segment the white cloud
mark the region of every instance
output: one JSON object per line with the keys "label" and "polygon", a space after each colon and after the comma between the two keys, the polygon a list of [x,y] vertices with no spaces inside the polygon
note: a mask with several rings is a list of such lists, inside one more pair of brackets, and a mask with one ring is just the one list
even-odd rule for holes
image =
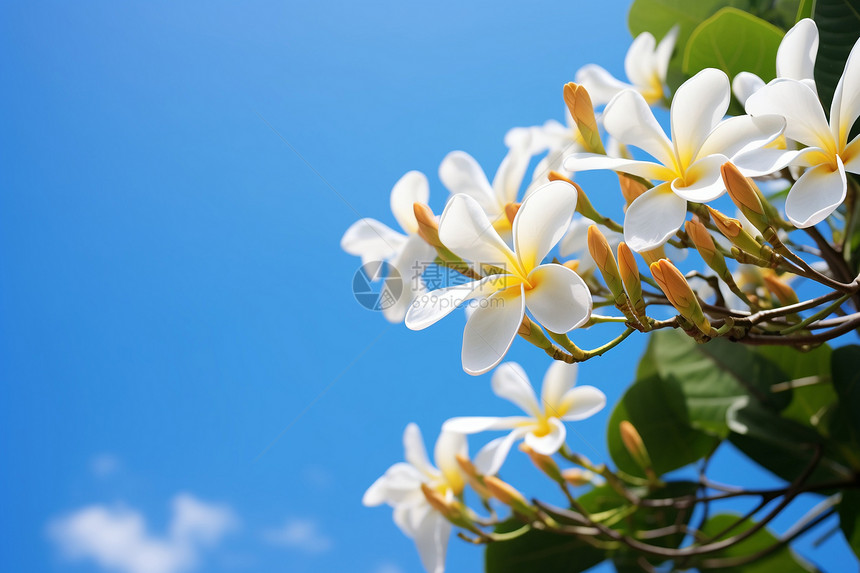
{"label": "white cloud", "polygon": [[48,526],[48,534],[67,558],[75,560],[91,559],[104,569],[124,573],[176,573],[196,568],[201,548],[214,546],[237,522],[235,515],[228,507],[200,501],[189,494],[179,494],[172,499],[173,516],[166,536],[154,536],[148,531],[143,515],[133,509],[121,506],[94,505],[82,508],[71,514],[54,520]]}
{"label": "white cloud", "polygon": [[264,540],[271,544],[297,549],[309,553],[316,554],[325,552],[331,549],[333,545],[332,539],[322,533],[317,522],[312,520],[299,518],[287,519],[285,524],[281,527],[264,531],[263,536]]}
{"label": "white cloud", "polygon": [[90,463],[90,469],[95,476],[101,478],[106,478],[114,474],[120,469],[121,465],[119,458],[109,453],[103,453],[93,457]]}

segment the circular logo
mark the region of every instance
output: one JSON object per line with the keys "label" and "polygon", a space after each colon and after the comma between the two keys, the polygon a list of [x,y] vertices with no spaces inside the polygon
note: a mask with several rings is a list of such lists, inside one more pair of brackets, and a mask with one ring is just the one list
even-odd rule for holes
{"label": "circular logo", "polygon": [[399,299],[403,292],[403,285],[400,273],[394,266],[385,261],[371,261],[361,266],[355,273],[352,285],[354,297],[359,304],[368,309],[376,311],[386,310],[394,305]]}

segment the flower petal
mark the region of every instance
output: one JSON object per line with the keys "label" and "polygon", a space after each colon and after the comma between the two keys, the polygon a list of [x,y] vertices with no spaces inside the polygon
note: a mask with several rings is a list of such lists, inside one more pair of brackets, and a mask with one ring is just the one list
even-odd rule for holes
{"label": "flower petal", "polygon": [[831,106],[830,127],[835,140],[841,145],[847,143],[850,130],[860,114],[860,40],[853,47],[846,62],[844,70],[835,90]]}
{"label": "flower petal", "polygon": [[845,170],[852,173],[860,174],[860,136],[857,136],[849,143],[840,155],[840,156],[843,161]]}
{"label": "flower petal", "polygon": [[407,463],[400,462],[393,465],[367,489],[362,499],[363,505],[371,507],[386,503],[390,505],[395,505],[416,500],[415,494],[420,492],[420,486],[425,478],[416,468]]}
{"label": "flower petal", "polygon": [[420,428],[414,423],[409,423],[406,428],[403,435],[404,455],[404,459],[419,471],[426,475],[435,473],[435,470],[429,461]]}
{"label": "flower petal", "polygon": [[757,177],[777,172],[793,162],[809,148],[802,150],[790,150],[770,148],[762,148],[746,152],[735,157],[732,161],[744,176],[751,177]]}
{"label": "flower petal", "polygon": [[730,99],[730,89],[728,77],[720,70],[713,68],[705,68],[679,87],[673,98],[670,113],[671,131],[675,154],[683,168],[694,162],[702,145],[726,113]]}
{"label": "flower petal", "polygon": [[574,363],[570,364],[560,361],[553,361],[545,374],[542,385],[541,399],[545,409],[549,414],[560,418],[564,413],[562,410],[562,401],[564,397],[574,386],[576,382],[578,370],[578,364]]}
{"label": "flower petal", "polygon": [[547,421],[550,427],[550,432],[542,436],[538,436],[531,432],[525,435],[525,443],[537,453],[550,456],[554,454],[561,448],[565,441],[566,435],[566,430],[563,424],[558,418],[550,417]]}
{"label": "flower petal", "polygon": [[500,287],[500,281],[504,281],[506,277],[502,275],[492,275],[482,279],[463,284],[438,289],[420,296],[413,301],[406,314],[405,325],[411,330],[421,330],[435,323],[448,314],[464,302],[480,296],[487,296]]}
{"label": "flower petal", "polygon": [[602,409],[605,405],[607,400],[605,394],[600,390],[592,386],[583,386],[572,389],[566,393],[562,400],[562,409],[565,413],[561,418],[566,421],[575,421],[584,419],[593,415]]}
{"label": "flower petal", "polygon": [[411,234],[416,234],[418,230],[418,225],[414,215],[413,206],[415,202],[426,204],[429,199],[429,184],[425,175],[418,171],[409,171],[399,179],[392,189],[390,200],[391,210],[403,230]]}
{"label": "flower petal", "polygon": [[493,417],[473,416],[471,417],[456,417],[445,421],[442,427],[443,431],[458,432],[464,434],[471,434],[480,433],[486,431],[510,429],[514,428],[532,419],[520,416],[508,417]]}
{"label": "flower petal", "polygon": [[462,194],[452,196],[441,215],[439,226],[439,237],[443,244],[458,256],[471,261],[497,266],[504,268],[517,263],[513,253],[494,228],[483,209],[472,197]]}
{"label": "flower petal", "polygon": [[729,160],[723,155],[709,155],[697,161],[690,166],[685,173],[684,186],[680,186],[681,180],[676,178],[671,184],[672,190],[680,197],[688,201],[703,203],[711,201],[722,195],[726,190],[721,176],[720,167]]}
{"label": "flower petal", "polygon": [[790,190],[786,200],[785,208],[788,219],[796,226],[800,228],[806,228],[814,225],[822,221],[828,216],[841,204],[845,197],[847,184],[845,172],[841,159],[837,156],[838,169],[834,170],[827,164],[822,164],[807,170],[797,181]]}
{"label": "flower petal", "polygon": [[369,262],[386,260],[394,256],[403,246],[407,238],[379,221],[369,218],[362,218],[349,227],[341,239],[341,248],[349,254],[361,257],[363,265]]}
{"label": "flower petal", "polygon": [[452,151],[445,156],[439,167],[439,177],[444,186],[454,195],[463,193],[475,199],[487,213],[495,213],[499,207],[493,190],[483,170],[474,158],[466,152],[460,151]]}
{"label": "flower petal", "polygon": [[633,88],[630,84],[621,81],[612,76],[606,69],[594,64],[587,64],[577,71],[575,77],[575,82],[585,87],[595,107],[606,104],[616,95],[623,90]]}
{"label": "flower petal", "polygon": [[799,142],[807,146],[833,148],[833,138],[823,110],[816,94],[806,85],[795,80],[777,78],[750,96],[745,105],[747,113],[754,116],[776,114],[783,116],[786,120],[785,137]]}
{"label": "flower petal", "polygon": [[487,299],[487,304],[476,309],[467,322],[464,330],[462,352],[462,362],[464,370],[471,375],[483,374],[497,365],[505,355],[516,336],[524,315],[525,307],[522,286],[495,293]]}
{"label": "flower petal", "polygon": [[620,158],[588,153],[573,153],[563,160],[564,169],[573,172],[595,170],[610,170],[622,172],[650,179],[665,181],[670,180],[676,176],[674,170],[654,162]]}
{"label": "flower petal", "polygon": [[411,235],[398,255],[392,260],[392,265],[397,269],[402,285],[402,291],[398,300],[393,304],[383,309],[383,314],[388,321],[394,323],[402,322],[412,302],[419,296],[427,293],[422,278],[423,271],[434,261],[436,254],[435,249],[429,245],[418,235]]}
{"label": "flower petal", "polygon": [[515,404],[532,417],[539,417],[542,411],[539,405],[533,388],[527,375],[520,365],[514,362],[505,362],[493,374],[491,383],[494,394]]}
{"label": "flower petal", "polygon": [[513,233],[516,255],[524,272],[529,272],[538,265],[549,252],[563,237],[569,226],[576,208],[577,198],[577,190],[565,181],[553,181],[535,190],[522,204],[513,221]]}
{"label": "flower petal", "polygon": [[785,127],[785,119],[778,115],[762,115],[754,117],[746,115],[731,118],[722,122],[710,133],[697,154],[700,159],[710,155],[717,154],[725,156],[731,160],[736,156],[762,147],[777,138]]}
{"label": "flower petal", "polygon": [[593,303],[591,294],[583,279],[573,270],[558,264],[546,264],[538,267],[529,274],[528,279],[533,288],[525,290],[526,305],[537,321],[550,331],[557,333],[565,333],[585,323],[590,317]]}
{"label": "flower petal", "polygon": [[456,459],[459,454],[468,457],[468,447],[465,435],[461,433],[457,432],[446,431],[443,429],[436,441],[434,452],[434,459],[436,466],[443,475],[449,486],[453,489],[455,494],[461,493],[464,487],[465,483],[462,471]]}
{"label": "flower petal", "polygon": [[493,440],[487,444],[479,451],[474,460],[474,464],[477,470],[483,475],[493,475],[497,474],[504,462],[513,444],[524,436],[528,432],[528,428],[518,428],[505,436]]}
{"label": "flower petal", "polygon": [[745,104],[749,97],[758,90],[765,86],[765,82],[758,75],[748,72],[741,72],[736,75],[732,81],[732,92],[741,104]]}
{"label": "flower petal", "polygon": [[812,19],[804,18],[797,23],[786,33],[779,46],[776,59],[776,67],[777,77],[799,80],[814,80],[814,69],[816,57],[818,51],[819,37],[816,25]]}
{"label": "flower petal", "polygon": [[639,252],[653,249],[663,244],[671,238],[683,223],[686,216],[686,200],[678,196],[672,191],[669,182],[649,190],[634,200],[628,208],[625,215],[624,230],[625,243],[634,251]]}
{"label": "flower petal", "polygon": [[451,524],[440,514],[435,511],[430,511],[417,527],[413,536],[414,541],[424,568],[429,573],[444,573],[447,548],[451,530]]}
{"label": "flower petal", "polygon": [[654,55],[654,66],[661,83],[665,83],[669,65],[677,40],[680,30],[679,26],[675,24],[666,34],[657,45]]}
{"label": "flower petal", "polygon": [[641,32],[633,41],[627,51],[624,64],[626,76],[635,85],[640,88],[645,87],[650,87],[652,82],[652,78],[655,74],[654,63],[654,54],[656,46],[656,40],[652,34],[648,32]]}
{"label": "flower petal", "polygon": [[517,145],[510,148],[500,165],[493,180],[492,187],[497,201],[501,206],[516,201],[522,182],[531,159],[531,131],[528,136],[520,140]]}
{"label": "flower petal", "polygon": [[[674,163],[674,153],[672,145],[657,121],[646,101],[638,91],[626,90],[617,95],[606,107],[603,117],[604,127],[609,134],[624,144],[637,147],[651,155],[664,166],[672,167]],[[564,166],[572,170],[577,170],[566,165]]]}

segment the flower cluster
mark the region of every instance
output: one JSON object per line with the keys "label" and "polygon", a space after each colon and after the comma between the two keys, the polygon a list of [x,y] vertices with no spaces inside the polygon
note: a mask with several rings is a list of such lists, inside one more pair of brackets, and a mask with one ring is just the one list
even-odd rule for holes
{"label": "flower cluster", "polygon": [[[398,527],[415,540],[427,571],[443,571],[445,546],[452,524],[484,541],[493,540],[480,516],[465,504],[464,492],[468,483],[480,498],[501,500],[528,523],[534,508],[496,475],[517,440],[539,468],[565,488],[583,477],[559,468],[553,457],[556,453],[577,464],[583,459],[565,448],[565,422],[583,419],[605,407],[605,394],[593,387],[574,387],[577,363],[605,353],[633,333],[676,327],[700,343],[719,337],[748,344],[779,343],[800,347],[841,334],[856,323],[837,319],[811,326],[838,311],[840,303],[860,291],[856,275],[848,266],[859,209],[842,207],[849,195],[856,206],[859,192],[848,173],[860,174],[860,137],[850,135],[860,111],[860,42],[852,49],[826,115],[813,76],[819,33],[813,20],[803,19],[786,34],[778,50],[775,79],[768,83],[750,72],[730,76],[716,68],[701,69],[672,91],[666,75],[680,31],[675,26],[659,41],[647,32],[634,39],[624,66],[630,84],[616,79],[598,65],[584,66],[564,89],[567,122],[512,129],[504,140],[509,149],[491,183],[480,165],[465,151],[450,152],[439,165],[439,179],[451,193],[439,218],[430,210],[428,178],[415,170],[404,175],[391,191],[391,209],[405,236],[374,219],[361,219],[342,237],[342,249],[367,261],[387,261],[410,283],[398,300],[384,310],[386,318],[414,330],[426,329],[471,299],[462,342],[462,367],[471,376],[493,371],[493,392],[523,408],[525,417],[459,417],[445,421],[436,448],[436,467],[428,462],[418,427],[410,424],[404,435],[406,463],[395,464],[365,493],[365,505],[391,504]],[[607,170],[617,173],[624,206],[623,225],[598,212],[572,176],[579,171]],[[499,365],[518,335],[553,358],[539,401],[521,367],[510,362]],[[583,351],[568,335],[577,328],[615,323],[625,330],[598,348]],[[466,434],[505,429],[510,433],[487,444],[472,462],[467,455]],[[801,278],[833,290],[834,296],[802,302],[790,283]],[[462,277],[456,283],[429,290],[421,278],[433,266],[443,267]],[[705,270],[682,273],[676,265],[686,251],[697,251]],[[648,463],[634,430],[623,426],[622,436],[635,459]],[[738,211],[731,217],[712,206],[726,192]],[[787,192],[767,198],[755,181],[781,184]],[[651,107],[669,106],[669,130],[664,132]],[[842,241],[839,252],[812,226],[827,221],[832,242]],[[790,238],[797,229],[806,229],[817,248]],[[744,113],[727,116],[733,94]],[[820,260],[809,264],[797,252],[811,253]],[[541,154],[528,183],[524,185],[529,166]],[[597,306],[610,309],[610,316],[592,313]]]}

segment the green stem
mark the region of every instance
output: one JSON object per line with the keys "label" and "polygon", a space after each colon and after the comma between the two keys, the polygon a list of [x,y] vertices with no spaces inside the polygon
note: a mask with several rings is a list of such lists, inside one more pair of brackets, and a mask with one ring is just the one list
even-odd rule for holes
{"label": "green stem", "polygon": [[826,307],[798,323],[778,332],[781,335],[789,334],[805,328],[812,323],[831,314],[834,310],[840,306],[852,296],[849,294],[845,294]]}

